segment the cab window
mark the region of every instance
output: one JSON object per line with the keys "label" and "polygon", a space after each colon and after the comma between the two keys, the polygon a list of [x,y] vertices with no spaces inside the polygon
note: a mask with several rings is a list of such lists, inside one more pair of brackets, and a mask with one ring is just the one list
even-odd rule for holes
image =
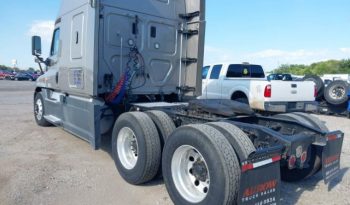
{"label": "cab window", "polygon": [[252,65],[251,68],[251,77],[254,78],[265,78],[265,74],[263,68],[259,65]]}
{"label": "cab window", "polygon": [[231,78],[236,78],[243,77],[243,69],[242,65],[238,64],[233,64],[229,66],[228,69],[226,77]]}
{"label": "cab window", "polygon": [[215,65],[212,70],[211,72],[210,79],[219,79],[222,67],[222,65]]}
{"label": "cab window", "polygon": [[55,30],[53,36],[51,47],[50,56],[54,56],[58,54],[59,49],[60,33],[60,29],[58,28],[56,29]]}
{"label": "cab window", "polygon": [[233,64],[229,66],[228,71],[226,77],[231,78],[265,78],[265,74],[262,67],[259,65],[251,65]]}
{"label": "cab window", "polygon": [[206,79],[210,68],[210,66],[205,66],[204,68],[203,66],[202,73],[202,79]]}

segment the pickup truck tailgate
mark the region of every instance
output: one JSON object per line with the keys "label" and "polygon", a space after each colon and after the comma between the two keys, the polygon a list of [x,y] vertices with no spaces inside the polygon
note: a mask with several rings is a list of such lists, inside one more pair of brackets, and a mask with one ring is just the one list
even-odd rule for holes
{"label": "pickup truck tailgate", "polygon": [[314,82],[300,81],[272,81],[270,82],[271,86],[271,94],[272,92],[271,98],[267,98],[266,101],[277,102],[299,102],[304,101],[302,102],[311,101],[315,101],[315,96],[314,98],[315,90],[315,86]]}

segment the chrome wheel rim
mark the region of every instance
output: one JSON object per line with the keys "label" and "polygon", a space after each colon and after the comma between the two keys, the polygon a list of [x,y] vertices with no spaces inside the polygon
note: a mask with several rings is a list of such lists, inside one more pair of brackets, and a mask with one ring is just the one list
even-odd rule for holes
{"label": "chrome wheel rim", "polygon": [[34,112],[35,110],[35,115],[37,119],[38,120],[40,121],[42,119],[43,115],[43,106],[42,101],[40,98],[36,100],[35,107]]}
{"label": "chrome wheel rim", "polygon": [[192,203],[198,203],[204,200],[209,192],[210,184],[210,176],[208,167],[206,162],[202,155],[198,150],[193,147],[188,145],[185,145],[178,148],[174,153],[171,164],[172,178],[177,190],[184,199]]}
{"label": "chrome wheel rim", "polygon": [[334,87],[332,90],[331,88],[330,95],[333,99],[341,99],[345,96],[346,92],[344,88],[339,86],[340,87]]}
{"label": "chrome wheel rim", "polygon": [[133,131],[129,128],[127,127],[123,127],[118,134],[117,139],[117,150],[119,159],[121,163],[125,168],[129,170],[133,169],[136,165],[138,160],[138,144],[136,136]]}

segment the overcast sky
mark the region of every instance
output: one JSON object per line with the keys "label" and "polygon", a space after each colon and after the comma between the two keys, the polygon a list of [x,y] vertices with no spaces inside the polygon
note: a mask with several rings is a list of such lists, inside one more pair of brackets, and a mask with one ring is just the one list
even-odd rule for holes
{"label": "overcast sky", "polygon": [[[210,63],[230,62],[235,63],[248,62],[256,64],[262,64],[268,71],[282,64],[304,64],[331,59],[337,59],[350,58],[350,0],[218,0],[207,0],[207,26],[205,62]],[[41,35],[43,39],[43,56],[47,57],[54,21],[59,10],[60,0],[41,1],[37,0],[11,0],[1,4],[0,9],[0,64],[11,65],[12,59],[17,59],[19,67],[24,68],[31,66],[36,67],[30,49],[30,36],[35,35]]]}

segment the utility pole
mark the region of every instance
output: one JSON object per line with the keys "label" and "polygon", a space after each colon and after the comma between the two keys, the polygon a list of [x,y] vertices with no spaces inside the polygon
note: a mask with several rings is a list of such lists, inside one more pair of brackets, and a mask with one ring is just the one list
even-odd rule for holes
{"label": "utility pole", "polygon": [[16,72],[17,64],[17,62],[18,64],[17,59],[13,59],[12,62],[12,64],[14,72]]}

